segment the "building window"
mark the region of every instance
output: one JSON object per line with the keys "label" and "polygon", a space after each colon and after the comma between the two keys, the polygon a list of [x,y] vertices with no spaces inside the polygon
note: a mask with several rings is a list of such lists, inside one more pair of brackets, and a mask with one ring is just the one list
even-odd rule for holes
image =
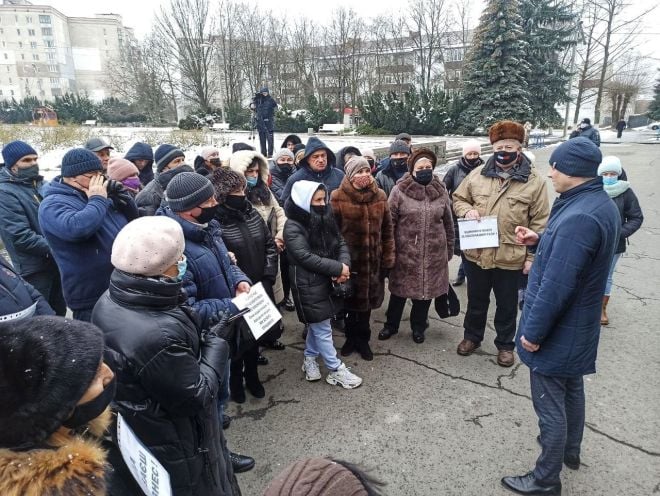
{"label": "building window", "polygon": [[49,71],[52,72],[58,72],[58,68],[57,65],[49,65]]}
{"label": "building window", "polygon": [[28,29],[28,35],[31,36],[35,36],[36,34],[35,30],[33,29]]}
{"label": "building window", "polygon": [[38,61],[39,59],[39,58],[38,54],[33,54],[33,60]]}
{"label": "building window", "polygon": [[14,96],[14,90],[10,90],[10,95],[13,96]]}
{"label": "building window", "polygon": [[2,47],[4,48],[6,47],[6,43],[3,39],[2,43]]}
{"label": "building window", "polygon": [[0,88],[0,96],[3,96],[3,92]]}
{"label": "building window", "polygon": [[17,35],[21,36],[19,35],[21,35],[21,30],[17,28],[16,32],[17,30]]}
{"label": "building window", "polygon": [[19,41],[18,43],[19,49],[22,49],[23,47],[23,43]]}
{"label": "building window", "polygon": [[25,55],[21,53],[20,56],[21,56],[21,60],[25,60]]}
{"label": "building window", "polygon": [[6,53],[2,54],[4,55],[4,59],[8,59],[8,54]]}
{"label": "building window", "polygon": [[108,46],[108,40],[106,39],[103,41],[105,42],[105,46]]}
{"label": "building window", "polygon": [[37,49],[37,43],[33,41],[31,41],[30,44],[31,49]]}
{"label": "building window", "polygon": [[51,17],[48,15],[39,15],[39,22],[42,24],[51,24]]}
{"label": "building window", "polygon": [[46,47],[50,48],[54,48],[55,46],[54,41],[52,40],[48,40],[44,39],[44,43]]}
{"label": "building window", "polygon": [[33,20],[34,19],[30,16],[26,16],[26,23],[28,24],[32,24]]}
{"label": "building window", "polygon": [[52,28],[41,28],[42,37],[43,36],[51,36],[53,35]]}
{"label": "building window", "polygon": [[48,60],[53,61],[55,60],[55,54],[51,53],[48,53],[47,56]]}
{"label": "building window", "polygon": [[106,28],[103,28],[103,34],[104,36],[108,34],[107,33]]}

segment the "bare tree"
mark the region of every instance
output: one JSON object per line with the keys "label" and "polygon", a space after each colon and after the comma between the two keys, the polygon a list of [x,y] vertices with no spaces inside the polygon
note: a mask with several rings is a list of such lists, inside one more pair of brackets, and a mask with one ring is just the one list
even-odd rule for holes
{"label": "bare tree", "polygon": [[242,103],[243,93],[243,77],[237,48],[240,43],[237,21],[241,8],[234,0],[223,0],[219,3],[218,30],[214,45],[218,62],[218,69],[222,74],[220,83],[223,87],[226,103],[231,106],[239,107]]}
{"label": "bare tree", "polygon": [[176,64],[180,75],[179,79],[182,95],[197,104],[203,112],[208,112],[211,108],[211,101],[216,89],[216,75],[210,70],[213,54],[213,42],[214,24],[209,5],[209,0],[170,0],[166,7],[162,7],[155,20],[155,33],[167,42],[167,51],[170,64]]}
{"label": "bare tree", "polygon": [[305,17],[300,18],[296,18],[292,26],[288,31],[289,58],[292,64],[293,77],[295,77],[305,103],[310,96],[318,96],[318,71],[317,56],[319,52],[315,43],[320,28],[312,21]]}
{"label": "bare tree", "polygon": [[620,119],[624,118],[627,112],[629,106],[637,95],[650,88],[653,81],[653,71],[649,66],[646,59],[642,57],[632,57],[633,61],[620,68],[615,71],[615,75],[609,82],[606,87],[606,93],[609,98],[611,107],[611,118],[613,126]]}

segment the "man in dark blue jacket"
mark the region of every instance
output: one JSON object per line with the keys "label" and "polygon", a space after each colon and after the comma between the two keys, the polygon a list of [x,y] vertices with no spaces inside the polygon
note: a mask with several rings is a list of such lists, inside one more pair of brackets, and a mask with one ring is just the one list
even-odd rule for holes
{"label": "man in dark blue jacket", "polygon": [[554,202],[547,227],[541,236],[525,227],[516,227],[517,242],[535,248],[536,255],[530,274],[525,302],[516,340],[517,350],[521,360],[530,368],[531,396],[539,420],[541,452],[533,471],[521,476],[502,478],[504,486],[520,494],[542,494],[557,495],[561,493],[560,473],[563,463],[576,471],[580,465],[580,451],[585,419],[585,406],[583,376],[594,373],[599,336],[602,299],[611,261],[619,238],[620,217],[616,207],[604,190],[596,171],[603,156],[597,146],[587,138],[579,137],[561,144],[550,156],[551,170],[549,174],[555,189],[561,195]]}
{"label": "man in dark blue jacket", "polygon": [[569,139],[573,139],[577,137],[582,137],[587,138],[593,142],[596,146],[600,147],[601,141],[600,135],[598,130],[592,126],[589,118],[584,118],[581,122],[577,129],[570,134]]}
{"label": "man in dark blue jacket", "polygon": [[111,248],[117,233],[130,221],[138,216],[137,208],[132,198],[120,185],[108,192],[109,182],[105,179],[100,159],[91,151],[79,147],[67,152],[62,159],[61,175],[49,183],[44,193],[44,199],[39,208],[39,223],[60,271],[64,296],[68,306],[73,312],[74,319],[90,321],[94,304],[108,288],[113,267],[111,263]]}
{"label": "man in dark blue jacket", "polygon": [[58,269],[38,222],[38,213],[39,205],[43,198],[44,181],[39,172],[38,157],[37,152],[27,143],[20,141],[14,141],[6,144],[2,151],[4,166],[0,170],[0,236],[8,252],[15,270],[41,294],[58,315],[62,316],[66,315],[66,304],[64,298]]}
{"label": "man in dark blue jacket", "polygon": [[[205,176],[192,172],[184,172],[175,176],[168,184],[166,190],[167,206],[158,210],[157,214],[169,217],[177,221],[182,227],[185,239],[185,254],[187,262],[187,271],[184,277],[184,289],[188,297],[188,304],[196,310],[201,318],[202,328],[207,329],[227,316],[238,313],[238,308],[230,301],[236,296],[250,290],[251,282],[232,260],[221,237],[220,223],[214,219],[218,203],[215,197],[215,191],[212,184]],[[249,470],[255,466],[254,458],[230,452],[234,472],[239,473]],[[219,417],[228,425],[229,419],[224,417],[224,407],[228,399],[229,363],[218,396]]]}
{"label": "man in dark blue jacket", "polygon": [[328,198],[334,190],[338,188],[344,178],[344,173],[335,167],[336,161],[335,155],[322,141],[315,137],[310,137],[305,147],[305,155],[298,165],[298,169],[288,180],[281,196],[281,201],[284,205],[291,194],[291,189],[294,183],[301,180],[307,180],[324,184],[326,187]]}
{"label": "man in dark blue jacket", "polygon": [[258,131],[260,142],[261,154],[269,158],[272,157],[274,145],[274,112],[278,105],[276,101],[270,96],[268,87],[263,86],[255,96],[251,105],[251,109],[256,113],[256,124]]}
{"label": "man in dark blue jacket", "polygon": [[153,164],[154,160],[154,153],[152,148],[149,144],[142,142],[136,142],[127,152],[124,157],[127,160],[131,161],[138,168],[140,181],[143,187],[150,183],[154,178]]}

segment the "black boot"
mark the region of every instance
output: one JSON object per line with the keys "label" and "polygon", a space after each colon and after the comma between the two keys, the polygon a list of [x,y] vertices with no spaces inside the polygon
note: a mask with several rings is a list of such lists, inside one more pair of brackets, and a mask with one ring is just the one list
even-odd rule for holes
{"label": "black boot", "polygon": [[340,352],[342,356],[350,356],[356,349],[356,344],[351,338],[347,338],[345,342],[342,347]]}
{"label": "black boot", "polygon": [[393,329],[386,326],[379,332],[378,336],[378,340],[386,340],[398,333],[398,330]]}
{"label": "black boot", "polygon": [[374,356],[369,344],[369,341],[365,339],[358,340],[358,342],[356,347],[362,358],[366,361],[373,361]]}
{"label": "black boot", "polygon": [[505,477],[501,479],[502,484],[508,489],[516,493],[526,495],[540,495],[557,496],[561,495],[561,483],[554,484],[549,486],[538,484],[532,472],[527,473],[527,474],[520,476]]}
{"label": "black boot", "polygon": [[256,398],[263,398],[265,395],[265,390],[259,379],[257,361],[258,352],[255,349],[254,352],[250,351],[245,354],[244,359],[245,368],[244,372],[245,378],[245,385],[249,392]]}
{"label": "black boot", "polygon": [[254,458],[247,456],[238,454],[233,452],[229,452],[229,456],[232,464],[233,472],[236,473],[240,473],[245,472],[250,470],[255,467],[255,462]]}

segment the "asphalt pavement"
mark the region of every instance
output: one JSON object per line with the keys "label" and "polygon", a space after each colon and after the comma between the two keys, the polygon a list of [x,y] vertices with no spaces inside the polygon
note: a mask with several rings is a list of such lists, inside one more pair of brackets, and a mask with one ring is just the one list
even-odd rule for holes
{"label": "asphalt pavement", "polygon": [[[328,456],[357,463],[387,484],[382,490],[385,495],[511,495],[500,484],[501,476],[523,474],[532,468],[539,451],[535,438],[539,430],[530,399],[528,368],[518,362],[509,370],[496,365],[492,316],[483,346],[471,357],[461,357],[454,352],[462,336],[462,321],[466,300],[466,286],[456,288],[464,310],[460,316],[441,321],[433,310],[425,344],[414,344],[407,320],[403,322],[399,334],[384,343],[374,338],[382,326],[386,304],[372,316],[374,362],[365,362],[355,354],[344,361],[365,381],[357,390],[344,390],[321,381],[308,384],[301,371],[303,343],[301,335],[303,327],[292,312],[285,315],[284,351],[266,351],[270,364],[259,369],[266,389],[266,398],[259,400],[250,397],[244,405],[229,404],[233,422],[226,432],[230,449],[256,457],[256,469],[238,476],[244,495],[259,495],[277,473],[294,460],[312,456]],[[562,471],[563,495],[650,495],[660,493],[660,339],[659,327],[660,229],[657,188],[660,183],[660,145],[603,145],[603,153],[620,156],[646,216],[643,227],[632,237],[627,253],[618,264],[610,307],[610,325],[602,330],[596,374],[586,377],[587,417],[580,471]],[[551,148],[534,150],[537,167],[545,174]],[[335,333],[335,345],[340,348],[344,340],[342,333]],[[457,260],[451,260],[450,275],[456,274]]]}

